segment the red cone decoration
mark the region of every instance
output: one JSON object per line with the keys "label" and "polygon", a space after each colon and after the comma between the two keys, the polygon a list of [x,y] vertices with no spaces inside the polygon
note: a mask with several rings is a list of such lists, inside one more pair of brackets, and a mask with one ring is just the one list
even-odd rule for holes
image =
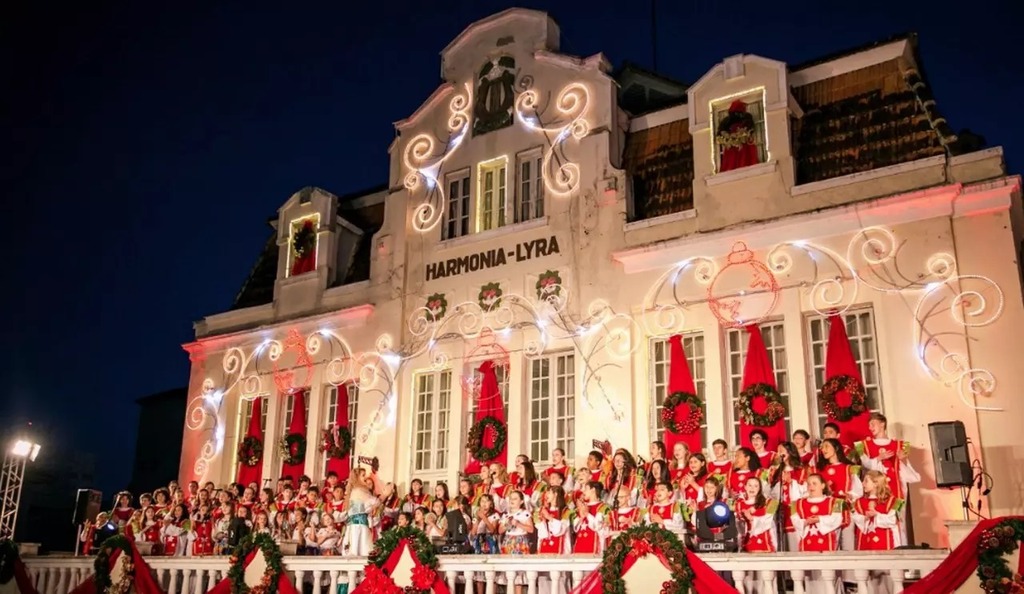
{"label": "red cone decoration", "polygon": [[[695,385],[682,344],[682,336],[674,335],[669,340],[669,379],[667,389],[667,396],[680,392],[696,395],[697,393]],[[683,442],[687,444],[691,452],[699,452],[701,448],[701,438],[699,426],[694,431],[688,434],[676,433],[666,428],[663,438],[667,449],[667,453],[670,457],[676,443]],[[683,421],[679,416],[689,416],[689,406],[679,406],[673,411],[664,410],[661,414],[673,414],[678,421]]]}
{"label": "red cone decoration", "polygon": [[[773,368],[759,328],[756,324],[745,327],[750,335],[742,382],[742,391],[756,384],[766,384],[777,389]],[[787,440],[784,415],[772,425],[767,427],[748,424],[740,417],[740,430],[741,444],[746,447],[750,447],[750,433],[756,429],[760,429],[766,433],[768,438],[765,448],[769,451],[775,451],[779,443]],[[756,413],[763,414],[768,405],[763,398],[754,397],[753,408]]]}
{"label": "red cone decoration", "polygon": [[[305,402],[306,394],[307,390],[301,389],[294,392],[294,398],[292,418],[287,434],[295,434],[306,435],[306,425]],[[299,477],[304,474],[304,469],[305,461],[303,460],[294,465],[282,464],[281,476],[290,476],[297,483]]]}
{"label": "red cone decoration", "polygon": [[[265,457],[267,450],[267,446],[264,439],[262,424],[262,397],[257,397],[253,402],[251,414],[247,433],[245,437],[254,437],[264,444],[263,452]],[[261,484],[262,472],[262,460],[258,465],[250,467],[244,464],[239,464],[237,476],[237,483],[244,485],[248,485],[251,483]]]}
{"label": "red cone decoration", "polygon": [[[854,359],[842,317],[833,313],[829,318],[829,336],[826,355],[825,372],[826,385],[832,380],[844,376],[851,378],[859,384],[859,389],[863,394],[864,386],[859,367]],[[850,446],[869,437],[868,423],[870,412],[865,405],[864,410],[848,420],[841,420],[828,414],[828,420],[837,424],[841,431],[840,438],[843,445]],[[852,404],[851,395],[843,388],[834,394],[835,405],[846,408]]]}

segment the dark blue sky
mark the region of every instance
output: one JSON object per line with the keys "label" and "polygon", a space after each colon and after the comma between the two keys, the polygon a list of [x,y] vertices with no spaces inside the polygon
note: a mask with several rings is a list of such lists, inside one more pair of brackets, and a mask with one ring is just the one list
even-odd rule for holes
{"label": "dark blue sky", "polygon": [[[179,346],[190,339],[193,320],[227,309],[268,236],[266,221],[293,191],[310,184],[341,194],[385,182],[392,123],[410,114],[438,85],[439,51],[470,22],[512,5],[496,1],[380,2],[293,2],[287,8],[257,8],[258,3],[83,3],[19,2],[2,17],[3,71],[3,220],[9,254],[4,273],[0,418],[4,424],[31,419],[55,429],[44,439],[90,440],[101,461],[100,483],[108,491],[127,483],[134,445],[136,398],[187,382],[188,359]],[[859,1],[794,3],[659,0],[658,67],[669,76],[692,83],[723,56],[752,52],[793,64],[907,31],[918,31],[928,76],[942,111],[954,129],[970,128],[1006,149],[1012,172],[1023,155],[1019,29],[1006,1],[978,0],[949,12],[936,3]],[[562,27],[562,51],[584,56],[603,51],[616,66],[627,60],[651,67],[650,3],[597,0],[525,3],[552,13]]]}

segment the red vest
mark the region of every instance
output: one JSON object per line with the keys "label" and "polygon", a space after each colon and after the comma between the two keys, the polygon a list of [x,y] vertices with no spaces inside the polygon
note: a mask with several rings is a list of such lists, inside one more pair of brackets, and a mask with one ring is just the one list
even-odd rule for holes
{"label": "red vest", "polygon": [[748,509],[753,510],[753,515],[756,516],[774,515],[778,505],[772,500],[767,500],[766,504],[760,507],[756,507],[752,504],[748,504],[744,499],[737,499],[735,503],[735,514],[738,520],[745,523],[748,532],[744,539],[743,550],[747,552],[775,552],[775,547],[772,542],[771,538],[770,531],[755,535],[750,535],[749,532],[752,526],[752,522],[748,522],[743,512]]}
{"label": "red vest", "polygon": [[[812,525],[808,534],[801,539],[799,545],[801,552],[829,552],[837,550],[839,529],[833,531],[827,534],[820,534]],[[806,499],[802,499],[796,502],[792,508],[796,515],[804,520],[814,516],[824,516],[832,514],[834,509],[841,504],[841,500],[831,497],[825,497],[823,501],[813,503]]]}
{"label": "red vest", "polygon": [[889,480],[889,485],[895,497],[900,498],[905,497],[903,482],[900,477],[900,469],[902,462],[897,454],[901,450],[909,450],[909,443],[899,440],[892,440],[884,446],[877,445],[874,439],[868,439],[861,442],[859,448],[867,458],[878,459],[883,452],[893,452],[894,454],[891,458],[879,461],[884,467]]}
{"label": "red vest", "polygon": [[[859,528],[856,532],[856,550],[862,550],[885,551],[894,549],[895,544],[892,529],[873,527],[869,530],[861,531]],[[869,510],[873,509],[880,514],[887,514],[902,503],[893,495],[888,500],[884,501],[866,497],[858,499],[853,506],[854,512],[862,515]]]}

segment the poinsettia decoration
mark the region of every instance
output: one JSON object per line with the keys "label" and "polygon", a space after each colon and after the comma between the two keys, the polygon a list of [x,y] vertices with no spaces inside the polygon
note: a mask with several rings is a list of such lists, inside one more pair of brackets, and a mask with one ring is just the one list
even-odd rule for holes
{"label": "poinsettia decoration", "polygon": [[551,298],[557,298],[561,293],[562,279],[558,271],[552,270],[548,270],[539,276],[536,283],[537,297],[541,300],[547,300]]}
{"label": "poinsettia decoration", "polygon": [[443,293],[436,293],[427,297],[426,302],[426,308],[427,312],[426,317],[429,322],[436,322],[442,319],[445,315],[447,311],[448,303]]}
{"label": "poinsettia decoration", "polygon": [[481,286],[478,296],[478,302],[481,308],[487,311],[491,310],[500,306],[503,291],[499,283],[495,282],[491,282]]}

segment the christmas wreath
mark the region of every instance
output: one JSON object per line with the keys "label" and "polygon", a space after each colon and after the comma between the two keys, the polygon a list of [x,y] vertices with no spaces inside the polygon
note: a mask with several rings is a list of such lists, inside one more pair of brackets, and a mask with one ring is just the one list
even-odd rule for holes
{"label": "christmas wreath", "polygon": [[739,395],[737,406],[739,414],[743,421],[750,425],[765,427],[771,426],[784,417],[786,412],[781,396],[775,387],[765,383],[757,383],[743,390]]}
{"label": "christmas wreath", "polygon": [[[695,394],[684,392],[674,392],[667,397],[663,404],[661,415],[664,427],[672,433],[687,435],[691,434],[699,430],[703,417],[703,403]],[[682,412],[681,407],[686,407],[686,416],[679,420]]]}
{"label": "christmas wreath", "polygon": [[[411,526],[392,528],[384,532],[376,542],[369,555],[365,573],[365,580],[371,583],[370,592],[393,592],[397,594],[429,594],[437,578],[438,561],[432,543],[423,531]],[[420,564],[412,572],[411,587],[404,590],[396,585],[391,577],[385,573],[384,566],[391,555],[403,541],[407,542],[413,555],[418,559]]]}
{"label": "christmas wreath", "polygon": [[254,436],[246,436],[239,445],[237,456],[240,464],[249,467],[255,467],[261,462],[263,451],[263,441]]}
{"label": "christmas wreath", "polygon": [[352,444],[352,435],[348,427],[335,425],[332,429],[323,429],[320,451],[328,454],[330,458],[341,459],[348,457],[351,452]]}
{"label": "christmas wreath", "polygon": [[[507,440],[507,430],[504,424],[492,415],[484,417],[472,425],[468,433],[467,446],[474,458],[483,462],[488,462],[496,458],[505,447]],[[493,432],[493,438],[491,447],[485,446],[484,439],[489,430]]]}
{"label": "christmas wreath", "polygon": [[[864,388],[859,379],[849,375],[840,375],[828,379],[822,387],[819,396],[822,407],[829,418],[845,422],[867,411],[866,396]],[[845,391],[848,396],[848,402],[840,402],[837,396]]]}
{"label": "christmas wreath", "polygon": [[306,446],[306,437],[299,433],[289,433],[280,441],[280,450],[284,457],[283,464],[290,465],[295,465],[300,464],[305,460]]}
{"label": "christmas wreath", "polygon": [[650,554],[660,553],[669,566],[673,580],[663,583],[659,594],[688,594],[691,590],[693,575],[687,561],[685,547],[675,534],[657,525],[637,525],[626,530],[613,540],[605,550],[600,568],[604,594],[627,594],[626,585],[623,579],[623,563],[631,556],[641,558]]}
{"label": "christmas wreath", "polygon": [[[232,594],[275,594],[282,571],[282,556],[276,543],[269,534],[257,533],[245,537],[233,551],[229,560],[230,567],[227,578],[231,581],[231,588]],[[251,588],[245,583],[245,562],[249,554],[254,548],[259,548],[263,553],[267,568],[258,585]]]}
{"label": "christmas wreath", "polygon": [[[102,542],[94,562],[95,575],[94,580],[96,591],[101,594],[127,594],[134,582],[134,575],[133,552],[129,539],[122,535],[116,535],[108,538]],[[110,575],[111,567],[111,557],[117,550],[126,556],[122,565],[121,575],[117,576],[117,583],[113,583]]]}
{"label": "christmas wreath", "polygon": [[5,539],[0,542],[0,585],[7,584],[14,577],[15,563],[19,555],[19,550],[16,544],[10,539]]}
{"label": "christmas wreath", "polygon": [[312,220],[306,220],[296,232],[293,237],[292,247],[296,257],[301,258],[311,253],[315,246],[316,234]]}
{"label": "christmas wreath", "polygon": [[1020,540],[1024,540],[1024,521],[1017,519],[1008,519],[981,533],[977,550],[978,556],[977,574],[980,579],[982,588],[986,594],[1005,594],[1019,592],[1024,592],[1024,578],[1019,574],[1013,573],[1004,557],[1013,553],[1018,548]]}

